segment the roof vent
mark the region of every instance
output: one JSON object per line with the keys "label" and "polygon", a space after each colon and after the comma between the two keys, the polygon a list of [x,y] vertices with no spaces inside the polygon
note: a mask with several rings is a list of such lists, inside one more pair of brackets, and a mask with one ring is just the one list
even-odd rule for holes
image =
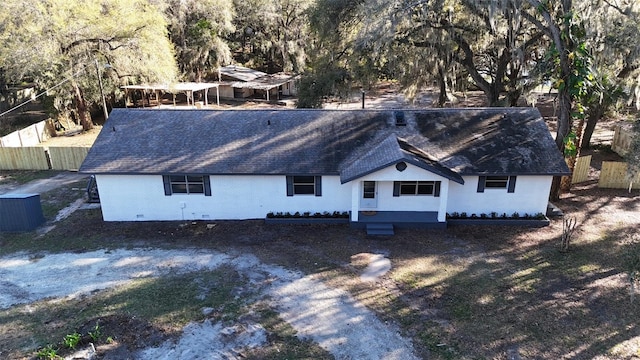
{"label": "roof vent", "polygon": [[407,125],[404,112],[402,111],[396,111],[394,112],[395,120],[395,125],[398,126],[405,126]]}
{"label": "roof vent", "polygon": [[404,162],[398,162],[395,166],[397,170],[401,172],[405,170],[407,168],[407,164]]}

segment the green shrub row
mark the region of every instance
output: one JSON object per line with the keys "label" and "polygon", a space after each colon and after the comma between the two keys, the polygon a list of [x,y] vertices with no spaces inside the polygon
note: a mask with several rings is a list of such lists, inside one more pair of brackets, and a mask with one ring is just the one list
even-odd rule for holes
{"label": "green shrub row", "polygon": [[446,215],[447,219],[488,219],[521,220],[525,219],[528,220],[545,220],[546,216],[542,213],[538,213],[534,215],[526,213],[521,216],[517,211],[509,215],[505,213],[499,214],[496,212],[492,212],[488,214],[482,213],[478,215],[473,212],[470,216],[465,212],[457,213],[459,212],[453,212]]}
{"label": "green shrub row", "polygon": [[321,213],[319,212],[312,213],[310,212],[296,212],[292,214],[289,212],[271,212],[267,213],[267,218],[349,218],[349,212],[338,212],[340,211],[328,212],[326,211]]}

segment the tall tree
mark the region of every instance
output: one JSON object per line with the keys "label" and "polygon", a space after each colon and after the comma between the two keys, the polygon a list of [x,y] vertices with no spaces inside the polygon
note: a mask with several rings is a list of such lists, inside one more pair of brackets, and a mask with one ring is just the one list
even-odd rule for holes
{"label": "tall tree", "polygon": [[581,143],[582,148],[589,147],[592,134],[599,119],[611,112],[615,111],[621,101],[626,101],[640,107],[640,77],[640,44],[635,40],[640,28],[640,2],[629,0],[608,0],[604,2],[593,0],[585,15],[588,19],[587,36],[593,55],[597,74],[601,87],[593,89],[587,107],[587,119]]}
{"label": "tall tree", "polygon": [[[345,97],[349,95],[353,83],[365,87],[365,80],[360,79],[354,80],[352,69],[358,68],[358,64],[369,61],[367,53],[359,53],[353,45],[356,38],[357,30],[363,22],[356,14],[357,9],[365,0],[352,1],[348,0],[318,0],[309,10],[309,21],[310,31],[312,35],[307,48],[310,58],[301,81],[298,96],[297,108],[315,108],[322,107],[323,99],[327,96]],[[369,74],[375,73],[377,78],[376,69],[369,67]],[[368,68],[361,65],[361,69]]]}
{"label": "tall tree", "polygon": [[169,35],[175,47],[179,67],[183,78],[188,80],[201,82],[207,74],[221,65],[226,65],[232,62],[231,50],[224,39],[234,31],[233,20],[235,13],[234,5],[232,0],[169,0],[166,10],[169,20]]}
{"label": "tall tree", "polygon": [[[541,32],[528,25],[520,15],[520,10],[511,2],[505,1],[499,6],[493,1],[472,1],[468,0],[448,1],[435,0],[427,2],[410,3],[403,9],[410,14],[396,13],[401,20],[397,21],[396,36],[399,41],[407,41],[417,47],[428,47],[436,50],[433,55],[441,59],[452,58],[468,73],[474,84],[484,92],[490,106],[507,106],[516,104],[521,94],[534,84],[525,77],[525,70],[530,72],[534,65],[535,56],[543,40]],[[440,33],[441,40],[434,43],[428,36],[434,33]],[[507,93],[506,98],[501,98],[502,93]],[[404,19],[412,19],[408,23]]]}
{"label": "tall tree", "polygon": [[[526,18],[544,32],[554,42],[550,53],[554,83],[558,91],[559,111],[556,144],[569,158],[568,162],[571,169],[580,147],[587,147],[596,122],[617,99],[623,96],[621,80],[636,72],[640,65],[638,54],[640,53],[638,45],[620,36],[620,33],[637,34],[637,4],[629,0],[585,1],[574,4],[572,0],[552,1],[527,0],[531,7],[523,13]],[[552,198],[557,198],[559,194],[558,182],[556,178],[552,191]]]}
{"label": "tall tree", "polygon": [[[49,93],[55,97],[56,110],[63,112],[70,103],[85,130],[94,126],[88,110],[93,104],[100,104],[100,91],[96,71],[103,75],[119,74],[131,81],[169,81],[175,78],[176,71],[172,47],[166,35],[166,24],[161,6],[145,0],[89,0],[82,3],[68,0],[43,0],[36,3],[23,0],[8,0],[3,3],[3,14],[0,18],[0,67],[4,69],[9,79],[16,82],[32,78],[41,89],[56,88]],[[112,92],[116,89],[106,89]]]}
{"label": "tall tree", "polygon": [[307,9],[313,4],[314,0],[276,0],[272,1],[260,0],[234,0],[238,15],[233,19],[237,30],[230,38],[236,59],[242,63],[271,72],[284,71],[301,72],[305,67],[309,37]]}
{"label": "tall tree", "polygon": [[[580,35],[580,31],[575,29],[581,26],[576,23],[577,18],[572,0],[564,0],[553,2],[546,0],[526,0],[530,5],[529,9],[524,9],[523,14],[529,21],[546,34],[552,43],[552,49],[550,61],[554,68],[552,70],[558,95],[559,112],[557,123],[556,144],[559,150],[567,156],[575,158],[574,136],[570,136],[573,122],[572,110],[576,96],[573,88],[581,80],[574,78],[574,61],[580,40],[576,40],[576,31]],[[558,200],[560,193],[560,178],[556,177],[552,183],[551,200]],[[584,56],[586,52],[583,48],[580,55]]]}
{"label": "tall tree", "polygon": [[[374,59],[375,68],[386,74],[414,80],[404,82],[406,88],[413,89],[426,82],[427,76],[439,80],[441,91],[441,104],[446,97],[444,85],[448,77],[456,78],[464,71],[475,85],[485,93],[489,105],[494,106],[515,104],[521,95],[537,84],[529,77],[544,43],[543,32],[522,19],[519,2],[505,0],[496,5],[496,1],[482,0],[426,0],[417,2],[406,0],[398,1],[392,6],[385,0],[366,0],[344,7],[346,12],[340,14],[341,23],[326,21],[336,29],[348,23],[350,27],[354,54],[361,54]],[[318,2],[318,9],[329,9],[328,14],[336,2]]]}

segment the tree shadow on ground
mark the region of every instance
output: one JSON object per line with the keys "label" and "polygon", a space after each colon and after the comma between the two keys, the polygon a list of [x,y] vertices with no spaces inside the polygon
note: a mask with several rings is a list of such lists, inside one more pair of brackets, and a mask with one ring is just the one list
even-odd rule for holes
{"label": "tree shadow on ground", "polygon": [[[625,341],[638,341],[640,334],[635,315],[640,308],[639,302],[630,303],[625,272],[622,266],[625,249],[623,241],[638,229],[636,226],[611,229],[598,241],[573,245],[569,253],[561,253],[552,238],[522,246],[511,246],[509,239],[493,236],[482,238],[465,237],[465,251],[445,253],[434,251],[404,254],[400,262],[421,261],[427,264],[460,264],[457,268],[429,266],[415,268],[412,281],[400,279],[403,294],[395,308],[390,310],[398,312],[393,318],[407,318],[399,314],[409,308],[413,310],[414,327],[421,323],[431,327],[419,331],[428,342],[424,346],[444,358],[503,358],[517,355],[523,358],[561,358],[580,359],[601,356],[617,357],[610,352]],[[502,229],[486,228],[484,233],[495,234],[502,233]],[[518,235],[515,230],[510,236],[517,239]],[[444,269],[449,275],[439,274]]]}

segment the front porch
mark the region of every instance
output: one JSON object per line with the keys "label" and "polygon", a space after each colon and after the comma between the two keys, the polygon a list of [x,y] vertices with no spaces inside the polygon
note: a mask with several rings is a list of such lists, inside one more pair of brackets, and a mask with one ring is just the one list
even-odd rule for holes
{"label": "front porch", "polygon": [[358,214],[358,222],[351,222],[351,226],[357,228],[365,228],[369,224],[390,224],[397,228],[446,228],[446,222],[438,222],[438,211],[359,211]]}

